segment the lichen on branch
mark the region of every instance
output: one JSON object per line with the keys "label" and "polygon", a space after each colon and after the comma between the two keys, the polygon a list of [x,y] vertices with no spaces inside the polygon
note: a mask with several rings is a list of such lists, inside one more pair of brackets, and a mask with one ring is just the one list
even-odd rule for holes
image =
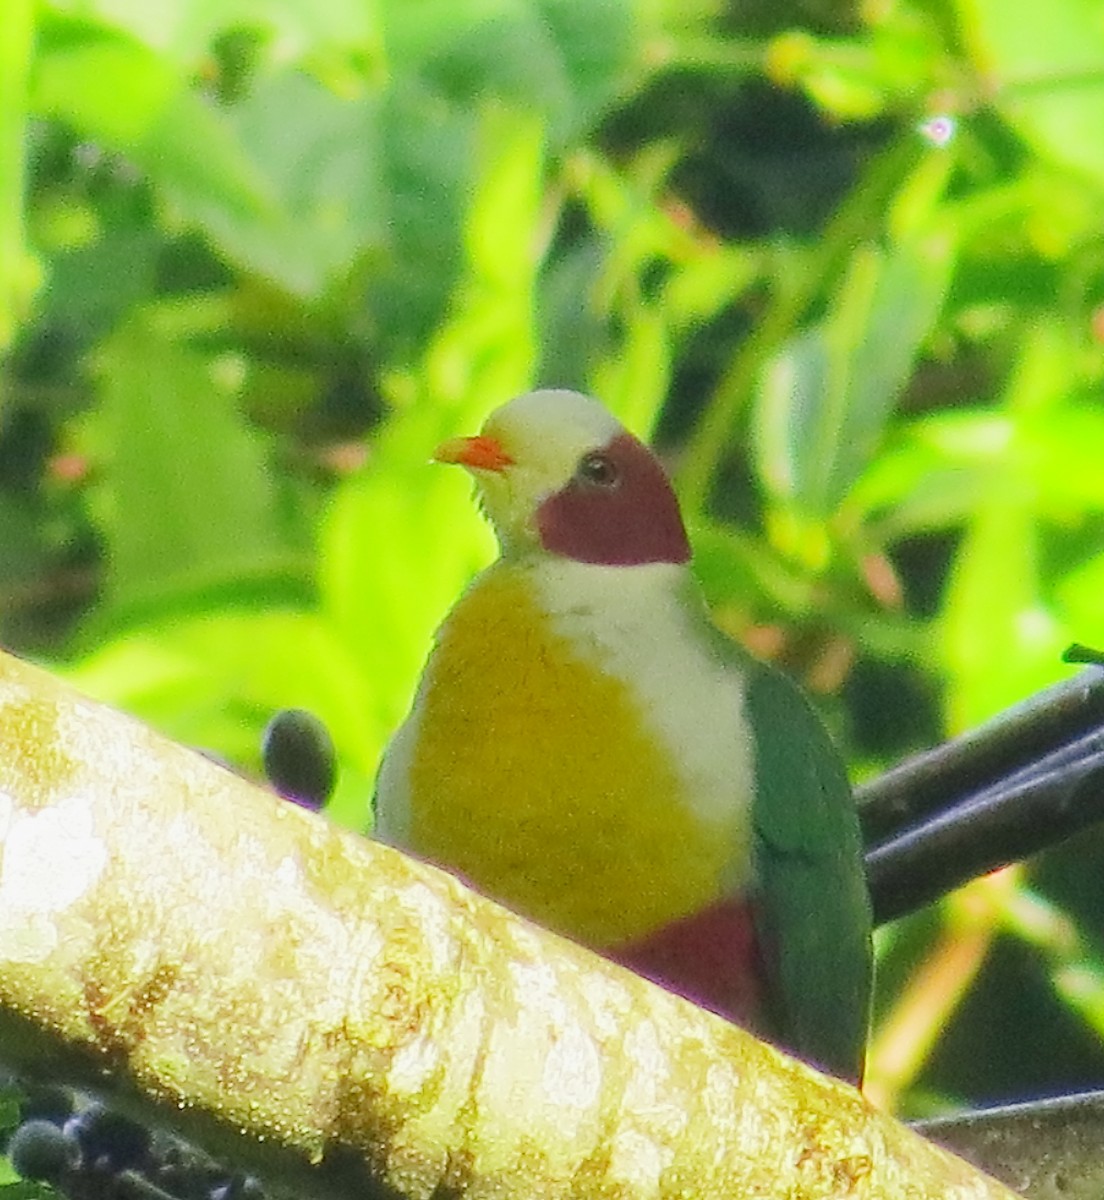
{"label": "lichen on branch", "polygon": [[319,1197],[428,1196],[454,1190],[469,1197],[725,1198],[773,1196],[996,1200],[1012,1193],[874,1109],[850,1086],[824,1077],[737,1028],[488,902],[448,876],[270,795],[14,658],[0,656],[0,1058],[21,1069],[94,1086],[137,1111],[259,1171],[271,1187]]}

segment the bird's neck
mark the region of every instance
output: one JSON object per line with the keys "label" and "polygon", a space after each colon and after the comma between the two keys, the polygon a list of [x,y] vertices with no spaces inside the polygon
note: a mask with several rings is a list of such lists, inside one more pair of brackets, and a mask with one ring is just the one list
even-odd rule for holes
{"label": "bird's neck", "polygon": [[662,613],[680,622],[688,606],[700,609],[701,604],[696,585],[688,564],[659,562],[625,566],[588,563],[539,552],[517,556],[504,555],[491,570],[509,573],[526,580],[539,597],[542,610],[552,618],[612,620],[623,627],[656,620]]}

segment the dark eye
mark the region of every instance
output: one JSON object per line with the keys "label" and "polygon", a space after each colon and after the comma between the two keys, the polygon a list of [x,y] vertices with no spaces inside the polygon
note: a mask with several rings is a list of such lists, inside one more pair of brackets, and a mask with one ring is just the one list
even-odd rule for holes
{"label": "dark eye", "polygon": [[592,452],[583,456],[577,467],[576,476],[583,483],[593,487],[612,489],[620,483],[621,475],[619,467],[609,456],[601,452]]}

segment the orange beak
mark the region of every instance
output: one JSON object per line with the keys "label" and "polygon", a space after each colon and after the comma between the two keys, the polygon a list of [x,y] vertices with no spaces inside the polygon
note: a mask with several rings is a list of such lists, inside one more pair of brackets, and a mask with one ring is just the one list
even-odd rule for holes
{"label": "orange beak", "polygon": [[514,460],[503,448],[500,442],[492,437],[480,435],[449,439],[437,447],[432,456],[434,461],[447,464],[457,464],[472,469],[498,472],[513,464]]}

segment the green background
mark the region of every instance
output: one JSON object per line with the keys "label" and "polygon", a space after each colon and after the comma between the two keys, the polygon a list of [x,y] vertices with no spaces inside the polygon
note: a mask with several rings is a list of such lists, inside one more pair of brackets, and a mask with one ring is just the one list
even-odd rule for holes
{"label": "green background", "polygon": [[[435,624],[492,548],[461,475],[426,463],[440,438],[475,430],[491,407],[537,384],[589,389],[663,451],[682,496],[701,577],[720,625],[807,683],[860,779],[1071,673],[1059,656],[1069,641],[1104,644],[1104,22],[1096,0],[729,4],[695,0],[4,0],[0,61],[0,641],[175,736],[257,770],[261,727],[278,706],[308,706],[332,729],[343,762],[335,816],[361,827],[379,750],[404,711]],[[1091,833],[884,931],[871,1094],[908,1112],[1104,1083],[1104,841]]]}

